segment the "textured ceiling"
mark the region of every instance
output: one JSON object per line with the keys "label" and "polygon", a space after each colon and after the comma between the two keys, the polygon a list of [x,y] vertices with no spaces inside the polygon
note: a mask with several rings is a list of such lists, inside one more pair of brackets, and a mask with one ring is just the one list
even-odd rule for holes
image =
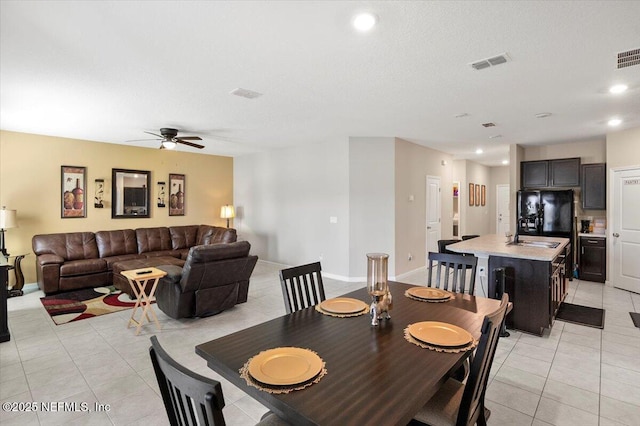
{"label": "textured ceiling", "polygon": [[[176,127],[185,135],[200,135],[206,148],[200,152],[229,156],[358,136],[397,137],[493,166],[508,156],[508,144],[532,145],[605,138],[608,117],[617,115],[624,119],[621,129],[640,126],[640,66],[616,70],[616,53],[640,47],[640,1],[421,2],[213,1],[53,1],[4,1],[0,2],[0,125],[1,129],[114,143],[147,137],[142,131],[157,131],[161,127]],[[370,10],[379,16],[379,25],[369,34],[358,33],[349,25],[353,14],[358,10]],[[505,52],[512,58],[508,63],[477,72],[468,63]],[[228,94],[238,86],[264,94],[253,101]],[[606,89],[615,82],[625,82],[630,88],[624,95],[612,96]],[[158,141],[128,143],[156,148]],[[541,111],[553,114],[546,119],[534,118]],[[480,124],[491,121],[497,127],[485,128]],[[473,152],[480,146],[486,153],[480,156]],[[198,151],[181,145],[180,150]]]}

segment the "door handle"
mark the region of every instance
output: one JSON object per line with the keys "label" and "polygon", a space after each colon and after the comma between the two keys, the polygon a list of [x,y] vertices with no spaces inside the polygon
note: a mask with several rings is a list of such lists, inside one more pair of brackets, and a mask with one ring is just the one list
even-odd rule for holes
{"label": "door handle", "polygon": [[613,235],[612,233],[613,237],[618,238],[620,236],[619,233],[613,233]]}
{"label": "door handle", "polygon": [[428,231],[429,229],[433,229],[431,228],[433,227],[427,226]]}

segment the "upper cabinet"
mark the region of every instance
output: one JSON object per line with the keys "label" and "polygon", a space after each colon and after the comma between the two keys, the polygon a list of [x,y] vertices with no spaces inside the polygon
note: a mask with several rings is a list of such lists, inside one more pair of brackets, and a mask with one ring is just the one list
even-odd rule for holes
{"label": "upper cabinet", "polygon": [[580,157],[573,158],[550,160],[530,161],[521,163],[521,185],[522,189],[535,188],[563,187],[575,187],[580,186]]}
{"label": "upper cabinet", "polygon": [[581,166],[581,188],[582,208],[586,210],[606,210],[606,163],[595,163],[593,164],[585,164]]}

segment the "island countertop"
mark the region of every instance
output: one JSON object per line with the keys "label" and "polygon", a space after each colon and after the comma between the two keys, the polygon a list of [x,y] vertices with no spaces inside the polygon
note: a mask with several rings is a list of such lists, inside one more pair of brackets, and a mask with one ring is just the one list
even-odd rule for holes
{"label": "island countertop", "polygon": [[447,245],[447,249],[455,252],[464,253],[471,253],[478,257],[498,256],[525,259],[545,261],[551,261],[557,256],[563,252],[564,248],[570,241],[568,238],[554,237],[520,236],[520,242],[556,242],[561,243],[555,248],[551,248],[531,246],[507,245],[507,239],[504,235],[490,234]]}

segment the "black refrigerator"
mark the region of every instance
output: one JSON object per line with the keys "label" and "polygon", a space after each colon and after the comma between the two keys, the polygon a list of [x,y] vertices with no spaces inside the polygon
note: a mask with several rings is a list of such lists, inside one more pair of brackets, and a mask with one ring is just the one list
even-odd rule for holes
{"label": "black refrigerator", "polygon": [[538,236],[561,237],[570,238],[570,257],[567,263],[567,275],[571,279],[573,275],[574,241],[574,222],[575,218],[574,205],[574,190],[524,190],[518,191],[517,204],[517,232],[519,236],[533,235]]}

